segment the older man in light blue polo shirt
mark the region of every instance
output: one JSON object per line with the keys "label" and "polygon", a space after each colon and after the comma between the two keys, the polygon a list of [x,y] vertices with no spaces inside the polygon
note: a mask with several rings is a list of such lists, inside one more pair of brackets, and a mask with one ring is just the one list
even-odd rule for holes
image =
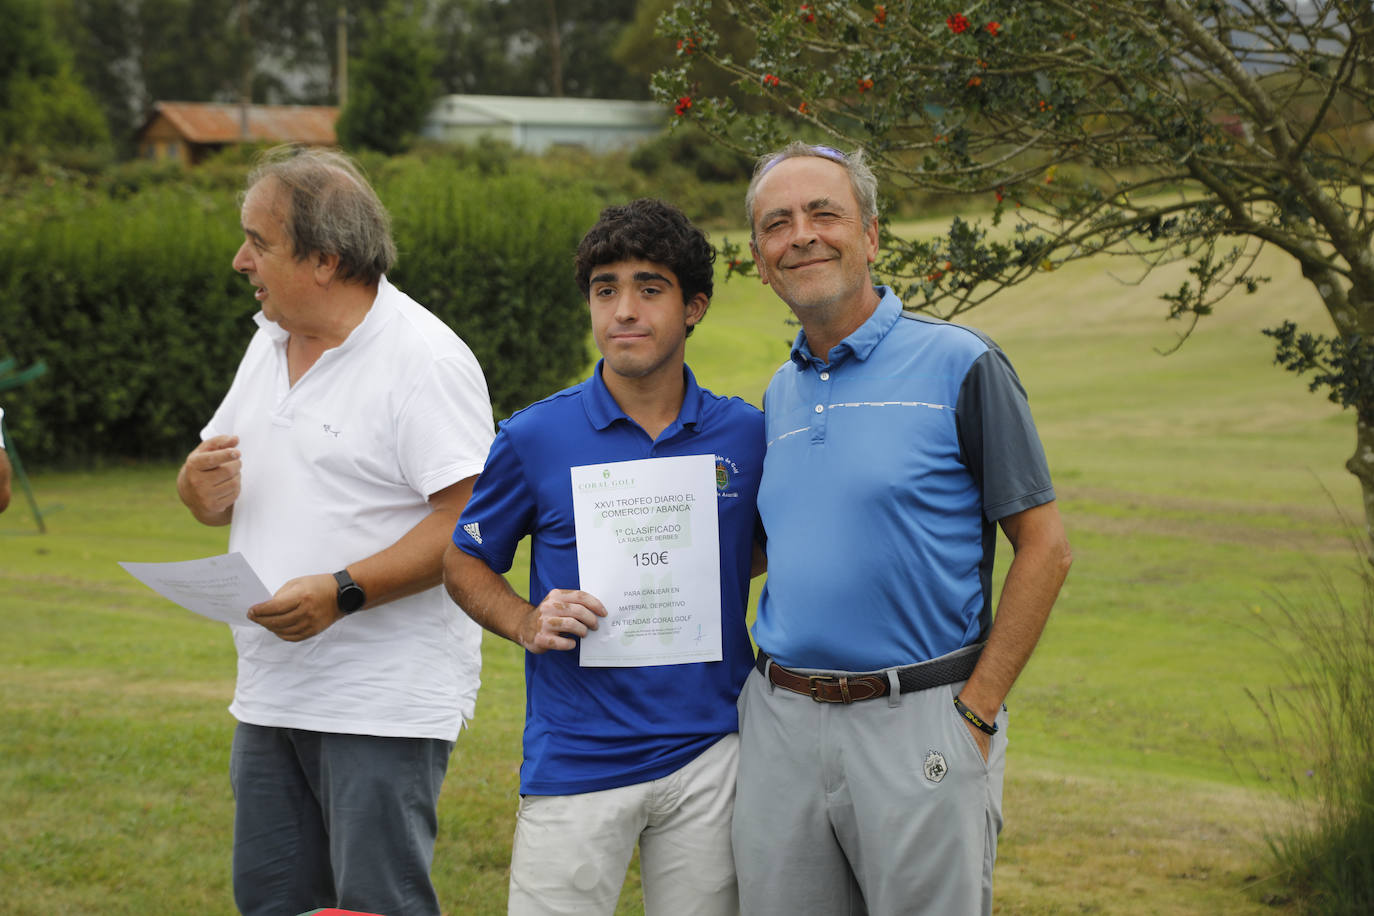
{"label": "older man in light blue polo shirt", "polygon": [[[892,290],[873,286],[869,271],[878,251],[876,181],[858,153],[796,143],[760,160],[747,199],[759,276],[791,307],[803,326],[788,360],[775,374],[765,396],[767,450],[758,506],[768,535],[768,576],[754,629],[759,661],[740,698],[741,754],[733,835],[743,912],[750,914],[989,914],[992,871],[999,828],[1007,719],[1003,701],[1034,648],[1071,561],[1046,462],[1021,386],[1002,350],[975,330],[906,313]],[[993,615],[991,572],[999,524],[1015,555]]]}

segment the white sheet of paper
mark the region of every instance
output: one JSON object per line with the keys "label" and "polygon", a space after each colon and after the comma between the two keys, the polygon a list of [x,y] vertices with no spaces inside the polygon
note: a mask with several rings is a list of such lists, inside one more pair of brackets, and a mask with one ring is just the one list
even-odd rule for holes
{"label": "white sheet of paper", "polygon": [[197,614],[233,625],[250,625],[247,615],[248,608],[272,596],[240,552],[187,561],[160,563],[118,562],[127,572],[159,594]]}
{"label": "white sheet of paper", "polygon": [[570,468],[581,589],[601,599],[609,614],[580,643],[581,666],[624,667],[714,661],[722,659],[718,518],[713,454],[619,462]]}

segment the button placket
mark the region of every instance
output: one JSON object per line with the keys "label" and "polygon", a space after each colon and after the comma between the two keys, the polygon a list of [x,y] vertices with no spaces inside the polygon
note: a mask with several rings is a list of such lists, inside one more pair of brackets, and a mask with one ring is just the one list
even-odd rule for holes
{"label": "button placket", "polygon": [[811,431],[811,442],[820,443],[825,441],[828,424],[828,417],[831,400],[830,372],[823,370],[817,373],[817,378],[821,384],[817,384],[814,388],[816,395],[816,401],[813,408],[810,427]]}

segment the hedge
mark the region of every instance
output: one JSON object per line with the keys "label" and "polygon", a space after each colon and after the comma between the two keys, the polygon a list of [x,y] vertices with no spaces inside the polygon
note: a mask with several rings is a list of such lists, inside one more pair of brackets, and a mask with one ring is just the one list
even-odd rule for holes
{"label": "hedge", "polygon": [[[257,309],[250,284],[230,267],[241,238],[237,192],[186,181],[148,186],[131,195],[53,193],[51,201],[0,221],[0,357],[14,356],[22,367],[43,359],[49,372],[24,387],[1,394],[7,427],[29,465],[88,465],[121,459],[176,458],[188,451],[223,395],[255,326],[250,319]],[[448,323],[472,348],[484,368],[498,418],[552,391],[583,373],[589,360],[587,309],[572,280],[572,252],[598,211],[598,201],[580,187],[551,187],[532,174],[482,175],[442,161],[389,160],[374,175],[382,199],[392,213],[400,257],[390,279]]]}

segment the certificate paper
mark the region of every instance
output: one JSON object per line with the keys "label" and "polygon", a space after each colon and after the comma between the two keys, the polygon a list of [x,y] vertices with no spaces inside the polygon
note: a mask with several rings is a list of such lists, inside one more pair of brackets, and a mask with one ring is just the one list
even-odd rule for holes
{"label": "certificate paper", "polygon": [[119,562],[120,566],[141,582],[162,596],[198,614],[234,625],[251,625],[246,613],[250,607],[268,599],[271,595],[242,555],[235,553],[188,561],[165,563]]}
{"label": "certificate paper", "polygon": [[722,660],[718,519],[713,454],[638,460],[570,468],[581,589],[599,598],[609,613],[580,643],[581,666],[631,667]]}

